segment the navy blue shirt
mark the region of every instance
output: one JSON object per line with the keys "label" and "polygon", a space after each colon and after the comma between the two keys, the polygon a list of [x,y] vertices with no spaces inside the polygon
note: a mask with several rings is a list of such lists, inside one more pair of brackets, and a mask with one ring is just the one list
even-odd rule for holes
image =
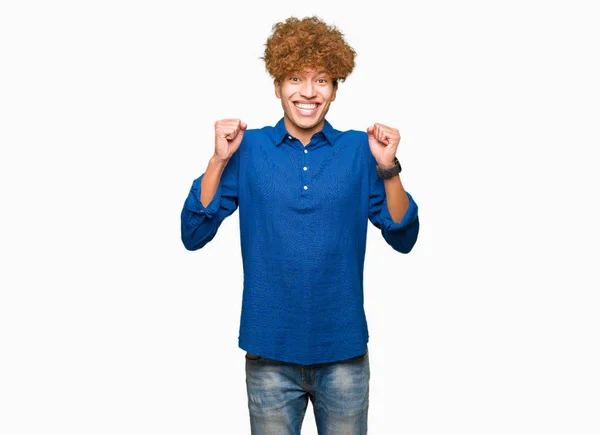
{"label": "navy blue shirt", "polygon": [[230,159],[223,173],[215,196],[205,208],[200,201],[201,177],[194,181],[181,215],[182,241],[188,250],[200,249],[214,238],[221,223],[239,207],[241,249],[244,274],[242,308],[238,344],[243,350],[272,359],[302,364],[312,364],[337,361],[363,354],[369,339],[363,300],[363,275],[368,219],[380,230],[387,243],[398,252],[408,253],[416,242],[419,226],[417,205],[409,194],[410,206],[399,224],[392,220],[387,207],[383,180],[376,174],[376,162],[371,153],[366,131],[337,131],[326,121],[323,130],[313,135],[307,146],[288,134],[282,118],[276,126],[247,130],[239,148]]}

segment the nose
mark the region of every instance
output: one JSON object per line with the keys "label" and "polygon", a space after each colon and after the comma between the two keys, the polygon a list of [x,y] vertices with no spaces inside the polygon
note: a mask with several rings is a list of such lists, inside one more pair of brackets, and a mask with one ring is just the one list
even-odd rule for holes
{"label": "nose", "polygon": [[305,80],[302,85],[300,92],[301,96],[305,98],[311,98],[315,96],[316,94],[316,89],[312,80]]}

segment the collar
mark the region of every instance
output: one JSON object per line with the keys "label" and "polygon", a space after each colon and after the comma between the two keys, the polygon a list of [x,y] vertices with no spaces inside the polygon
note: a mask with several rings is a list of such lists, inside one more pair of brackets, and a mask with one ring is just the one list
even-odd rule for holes
{"label": "collar", "polygon": [[[333,146],[336,140],[339,135],[339,132],[333,128],[329,122],[325,119],[324,125],[321,131],[314,134],[322,134],[325,138],[327,143],[331,146]],[[289,134],[285,126],[284,122],[284,118],[281,118],[274,128],[274,137],[276,146],[279,146],[286,138]]]}

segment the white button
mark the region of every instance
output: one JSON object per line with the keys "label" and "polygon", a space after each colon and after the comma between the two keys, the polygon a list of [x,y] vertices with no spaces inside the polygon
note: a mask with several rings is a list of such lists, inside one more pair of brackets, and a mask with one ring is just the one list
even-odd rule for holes
{"label": "white button", "polygon": [[293,139],[291,135],[288,136],[288,137],[291,141]]}
{"label": "white button", "polygon": [[306,171],[308,169],[305,165],[305,167],[303,167],[303,170]]}
{"label": "white button", "polygon": [[308,188],[308,186],[304,186],[304,190],[307,190]]}
{"label": "white button", "polygon": [[304,152],[305,154],[308,153],[308,150],[305,149]]}

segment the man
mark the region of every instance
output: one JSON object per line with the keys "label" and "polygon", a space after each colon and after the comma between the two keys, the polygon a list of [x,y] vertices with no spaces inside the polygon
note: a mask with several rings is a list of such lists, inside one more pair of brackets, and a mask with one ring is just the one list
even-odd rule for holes
{"label": "man", "polygon": [[[380,228],[384,238],[397,252],[408,253],[416,242],[419,229],[417,205],[404,189],[399,176],[400,164],[396,157],[400,136],[397,129],[375,123],[365,131],[336,131],[325,118],[340,84],[353,71],[355,53],[338,30],[315,17],[300,20],[293,17],[273,26],[273,32],[267,41],[263,60],[274,81],[275,95],[282,103],[283,117],[274,127],[251,129],[240,119],[226,119],[215,122],[215,151],[203,175],[194,181],[181,215],[182,240],[188,250],[197,250],[212,240],[223,220],[239,207],[239,214],[244,280],[239,346],[246,351],[246,380],[252,434],[299,434],[308,401],[312,401],[319,434],[366,434],[369,390],[368,334],[363,302],[363,273],[368,221]],[[396,287],[396,281],[391,273],[389,285]]]}

